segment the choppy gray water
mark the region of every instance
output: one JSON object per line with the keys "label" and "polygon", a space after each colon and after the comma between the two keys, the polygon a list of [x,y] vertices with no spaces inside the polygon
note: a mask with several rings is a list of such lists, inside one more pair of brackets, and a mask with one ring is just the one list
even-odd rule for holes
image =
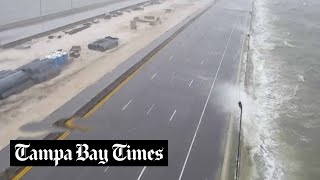
{"label": "choppy gray water", "polygon": [[246,122],[246,130],[248,134],[253,160],[255,163],[255,174],[252,179],[281,180],[320,180],[320,134],[320,0],[256,0],[254,4],[254,12],[250,45],[251,58],[254,67],[253,72],[253,86],[254,92],[252,93],[254,105],[251,108],[250,121]]}

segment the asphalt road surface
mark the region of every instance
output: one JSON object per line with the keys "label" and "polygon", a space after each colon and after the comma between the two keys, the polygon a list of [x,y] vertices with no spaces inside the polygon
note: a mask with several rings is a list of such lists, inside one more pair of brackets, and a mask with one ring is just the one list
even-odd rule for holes
{"label": "asphalt road surface", "polygon": [[[76,13],[54,18],[42,18],[46,21],[41,21],[22,26],[13,27],[8,29],[1,30],[2,27],[0,25],[0,45],[11,43],[25,38],[46,32],[77,22],[81,21],[85,19],[93,17],[109,12],[113,11],[140,3],[145,1],[143,0],[105,0],[106,4],[105,4],[99,8],[94,8],[96,9],[89,8],[85,11],[81,11]],[[15,14],[13,12],[6,16],[10,17],[19,16],[20,18],[20,14]],[[58,6],[63,8],[66,1],[59,1],[55,4],[63,3]],[[35,12],[38,7],[34,7],[34,9],[29,9],[29,11]],[[27,12],[21,11],[15,12],[24,14]],[[79,6],[81,4],[76,3],[75,6]],[[85,0],[89,2],[93,0]],[[22,7],[24,5],[18,4]],[[16,2],[10,2],[13,3],[18,3]],[[80,1],[83,2],[85,1]],[[28,7],[23,7],[26,8]],[[59,12],[62,13],[64,12]]]}
{"label": "asphalt road surface", "polygon": [[224,84],[235,84],[237,77],[244,33],[247,28],[248,10],[251,4],[244,0],[231,1],[220,0],[155,55],[150,60],[140,71],[111,98],[94,113],[86,119],[81,119],[92,129],[86,133],[74,131],[67,139],[142,139],[151,140],[156,139],[169,141],[169,167],[34,167],[23,179],[37,180],[64,179],[68,180],[73,179],[85,180],[90,179],[133,180],[181,180],[196,180],[219,179],[224,153],[225,136],[228,126],[229,113],[223,110],[223,101],[218,101],[219,95],[218,89]]}

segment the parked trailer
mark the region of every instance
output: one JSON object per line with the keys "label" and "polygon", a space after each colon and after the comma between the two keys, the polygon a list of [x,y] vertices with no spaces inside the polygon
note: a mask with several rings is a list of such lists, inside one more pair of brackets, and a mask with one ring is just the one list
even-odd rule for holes
{"label": "parked trailer", "polygon": [[26,73],[22,71],[18,71],[14,73],[1,79],[0,80],[0,94],[1,94],[10,89],[23,83],[24,82],[28,81],[30,78],[27,73]]}
{"label": "parked trailer", "polygon": [[112,49],[117,47],[118,45],[118,38],[107,37],[107,40],[104,42],[99,44],[98,47],[100,51],[104,51]]}
{"label": "parked trailer", "polygon": [[106,40],[104,37],[103,39],[99,39],[95,41],[94,42],[89,44],[88,47],[88,48],[92,50],[96,50],[97,49],[99,44],[106,41]]}
{"label": "parked trailer", "polygon": [[60,74],[61,70],[57,68],[50,68],[48,69],[42,73],[35,74],[30,78],[36,83],[41,83],[48,80],[53,78]]}
{"label": "parked trailer", "polygon": [[49,67],[53,67],[53,63],[51,59],[45,59],[41,60],[36,60],[23,66],[20,68],[19,69],[29,74],[30,75],[37,74],[35,73],[40,73],[44,70],[45,70]]}
{"label": "parked trailer", "polygon": [[92,50],[95,50],[103,52],[107,50],[113,49],[113,48],[117,47],[119,43],[119,39],[118,38],[114,38],[109,36],[107,37],[106,37],[102,39],[98,39],[98,40],[93,42],[88,45],[88,48]]}
{"label": "parked trailer", "polygon": [[9,70],[4,70],[0,71],[0,79],[1,79],[12,74],[16,72],[17,71]]}
{"label": "parked trailer", "polygon": [[7,98],[12,95],[21,93],[22,92],[27,89],[28,89],[34,85],[34,82],[31,80],[26,80],[28,81],[24,82],[23,83],[8,90],[0,94],[0,99],[4,99]]}
{"label": "parked trailer", "polygon": [[7,70],[0,71],[0,99],[6,98],[14,94],[18,94],[34,85],[36,83],[41,83],[45,81],[49,80],[55,77],[60,74],[61,70],[69,61],[68,54],[61,50],[59,50],[52,53],[43,60],[37,59],[31,62],[16,69],[15,71]]}
{"label": "parked trailer", "polygon": [[40,59],[36,59],[18,68],[18,70],[20,70],[24,68],[26,68],[40,61]]}

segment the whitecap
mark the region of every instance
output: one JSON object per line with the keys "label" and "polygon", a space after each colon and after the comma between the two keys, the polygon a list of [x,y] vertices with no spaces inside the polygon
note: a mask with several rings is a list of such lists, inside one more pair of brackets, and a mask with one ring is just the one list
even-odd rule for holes
{"label": "whitecap", "polygon": [[305,81],[305,79],[303,75],[299,74],[298,75],[298,81],[303,82]]}
{"label": "whitecap", "polygon": [[285,46],[293,48],[296,47],[296,46],[292,44],[287,41],[284,41],[284,44]]}

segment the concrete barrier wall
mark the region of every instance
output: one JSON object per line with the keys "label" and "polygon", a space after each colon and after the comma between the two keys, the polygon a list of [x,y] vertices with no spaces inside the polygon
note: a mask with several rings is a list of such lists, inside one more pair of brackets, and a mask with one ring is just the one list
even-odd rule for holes
{"label": "concrete barrier wall", "polygon": [[71,9],[72,1],[70,0],[41,0],[41,12],[40,16],[48,15],[61,12],[66,11]]}
{"label": "concrete barrier wall", "polygon": [[9,24],[40,17],[70,10],[91,5],[98,3],[111,2],[117,2],[117,0],[0,0],[0,26],[7,25]]}
{"label": "concrete barrier wall", "polygon": [[30,19],[35,18],[40,16],[40,0],[0,0],[0,25],[3,25],[28,19]]}
{"label": "concrete barrier wall", "polygon": [[72,0],[73,2],[73,8],[78,8],[88,6],[93,4],[105,2],[113,1],[115,0]]}

